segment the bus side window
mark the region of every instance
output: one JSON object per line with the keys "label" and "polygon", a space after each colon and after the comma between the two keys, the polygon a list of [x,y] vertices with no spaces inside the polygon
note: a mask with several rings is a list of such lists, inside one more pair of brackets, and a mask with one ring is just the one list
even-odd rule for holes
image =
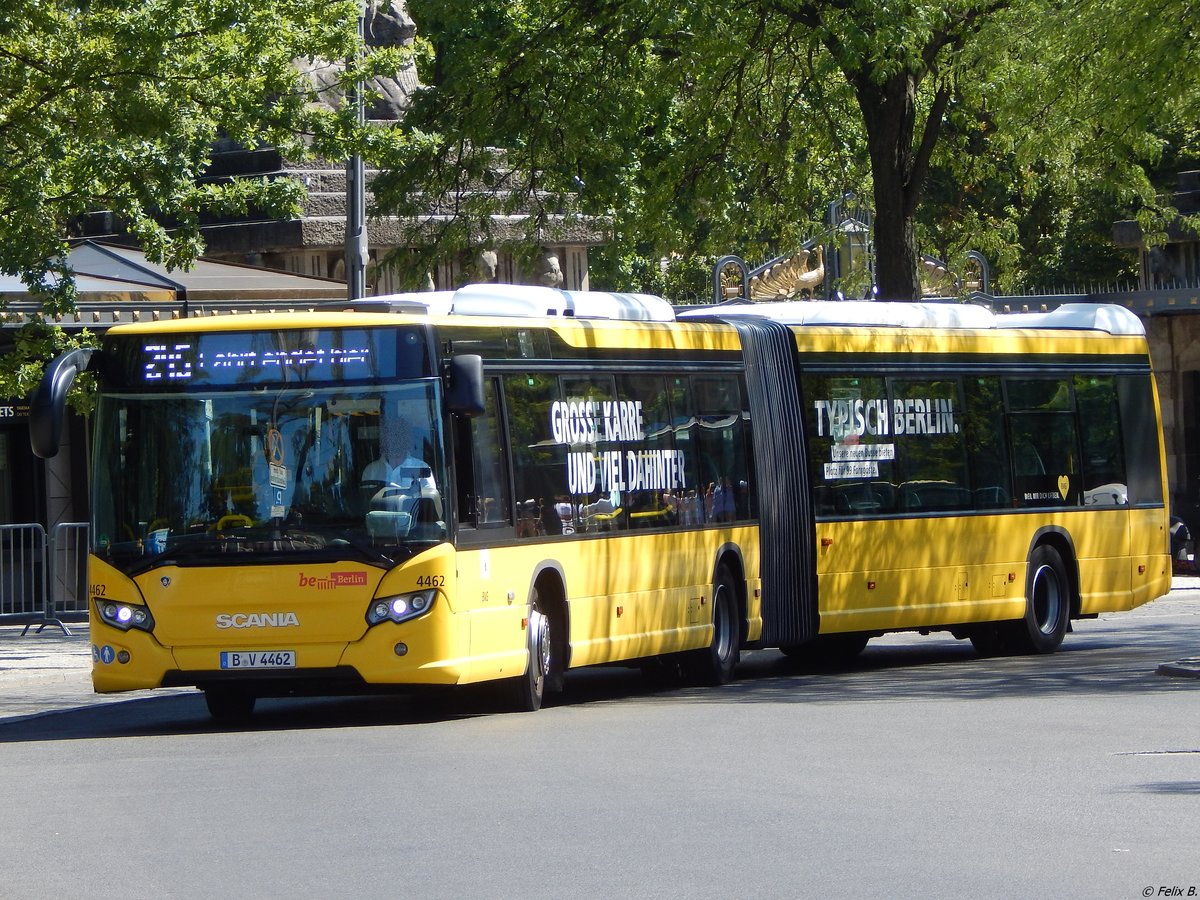
{"label": "bus side window", "polygon": [[666,379],[657,375],[623,375],[616,378],[617,397],[624,401],[631,401],[640,405],[641,424],[639,433],[628,435],[624,447],[639,455],[643,464],[627,474],[628,493],[625,503],[629,528],[649,528],[671,526],[677,522],[682,500],[686,474],[682,466],[667,466],[661,463],[665,459],[675,461],[674,433],[671,427],[670,393]]}
{"label": "bus side window", "polygon": [[1163,485],[1161,475],[1161,429],[1157,421],[1152,376],[1148,375],[1120,376],[1117,380],[1118,397],[1122,420],[1125,456],[1128,461],[1128,503],[1133,504],[1161,504],[1163,500]]}
{"label": "bus side window", "polygon": [[505,460],[503,437],[498,408],[496,379],[488,378],[484,380],[485,414],[472,418],[458,417],[456,421],[458,488],[458,517],[461,524],[483,527],[507,525],[511,522],[511,504]]}
{"label": "bus side window", "polygon": [[1079,416],[1082,457],[1084,503],[1090,506],[1113,506],[1128,504],[1128,493],[1120,411],[1118,406],[1115,379],[1111,376],[1084,376],[1076,375],[1074,385]]}
{"label": "bus side window", "polygon": [[811,478],[816,516],[820,519],[870,518],[895,513],[899,499],[896,457],[897,444],[893,431],[893,417],[884,378],[874,375],[805,373],[803,380],[803,390],[805,395]]}
{"label": "bus side window", "polygon": [[1080,506],[1083,500],[1079,461],[1079,440],[1073,396],[1068,378],[1011,378],[1006,381],[1009,415],[1009,424],[1017,500],[1022,507]]}
{"label": "bus side window", "polygon": [[750,515],[748,457],[741,391],[737,379],[731,376],[697,376],[692,379],[699,429],[697,446],[700,464],[700,480],[703,487],[703,502],[706,521],[732,521],[748,519]]}
{"label": "bus side window", "polygon": [[968,481],[964,437],[958,418],[960,408],[959,381],[953,377],[934,380],[893,379],[891,383],[894,415],[893,419],[896,460],[901,480],[896,489],[898,511],[913,512],[964,510],[972,507],[973,499]]}
{"label": "bus side window", "polygon": [[971,376],[964,379],[966,406],[965,432],[974,509],[999,509],[1012,506],[1011,470],[1004,428],[1003,399],[999,378],[985,376]]}
{"label": "bus side window", "polygon": [[679,491],[676,510],[676,521],[682,526],[698,526],[703,524],[705,512],[702,480],[699,469],[698,434],[699,427],[695,411],[690,379],[685,374],[668,377],[667,388],[669,394],[671,430],[675,447],[683,466],[684,487]]}
{"label": "bus side window", "polygon": [[504,379],[505,398],[510,428],[509,441],[512,455],[516,512],[517,537],[530,538],[547,534],[546,518],[556,514],[554,506],[567,481],[567,445],[553,440],[552,409],[559,396],[558,378],[553,373],[535,373],[506,375]]}

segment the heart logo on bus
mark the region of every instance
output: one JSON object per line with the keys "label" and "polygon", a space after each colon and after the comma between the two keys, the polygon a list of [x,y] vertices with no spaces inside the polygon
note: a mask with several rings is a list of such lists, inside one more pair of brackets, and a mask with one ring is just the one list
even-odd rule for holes
{"label": "heart logo on bus", "polygon": [[1069,477],[1065,475],[1061,475],[1058,479],[1058,489],[1061,496],[1064,501],[1066,500],[1069,488]]}

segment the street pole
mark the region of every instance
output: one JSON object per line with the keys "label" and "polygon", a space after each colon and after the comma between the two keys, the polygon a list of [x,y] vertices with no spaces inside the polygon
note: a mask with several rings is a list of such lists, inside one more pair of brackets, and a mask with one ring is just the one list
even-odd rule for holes
{"label": "street pole", "polygon": [[[364,164],[361,155],[355,153],[347,160],[346,175],[346,190],[347,216],[345,246],[345,265],[347,281],[347,298],[351,301],[363,298],[366,293],[366,268],[369,255],[365,219],[365,181]],[[361,128],[365,123],[365,112],[362,83],[356,80],[348,89],[347,100],[355,110],[357,125]],[[358,38],[361,46],[365,38],[365,0],[360,0],[358,18]]]}

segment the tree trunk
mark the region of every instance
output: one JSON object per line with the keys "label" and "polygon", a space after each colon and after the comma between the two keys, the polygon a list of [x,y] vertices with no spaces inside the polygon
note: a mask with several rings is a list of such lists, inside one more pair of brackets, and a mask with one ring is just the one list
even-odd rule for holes
{"label": "tree trunk", "polygon": [[[924,159],[919,156],[924,148],[914,151],[913,141],[916,117],[916,95],[919,77],[911,73],[898,73],[880,85],[864,74],[855,79],[856,95],[866,124],[874,187],[875,214],[874,227],[876,277],[880,300],[914,301],[922,298],[914,225],[916,205],[924,178]],[[936,127],[936,122],[925,127]]]}
{"label": "tree trunk", "polygon": [[874,170],[874,195],[875,203],[874,232],[876,279],[879,300],[911,301],[920,300],[922,296],[918,267],[918,256],[912,215],[906,214],[900,202],[904,192],[900,185],[893,183],[898,177],[898,173],[875,165]]}

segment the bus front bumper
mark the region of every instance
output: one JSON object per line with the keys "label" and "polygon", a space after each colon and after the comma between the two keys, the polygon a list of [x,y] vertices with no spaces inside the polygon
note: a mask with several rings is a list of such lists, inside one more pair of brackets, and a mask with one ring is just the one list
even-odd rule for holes
{"label": "bus front bumper", "polygon": [[455,685],[469,679],[469,634],[454,621],[458,617],[433,615],[401,624],[386,622],[367,629],[359,641],[325,642],[300,640],[298,635],[274,636],[271,641],[231,638],[220,645],[169,647],[160,644],[152,634],[136,630],[122,631],[93,618],[91,628],[94,690],[103,693],[236,681],[266,688],[291,684],[297,693],[319,694],[324,684],[332,694],[352,690],[354,686]]}

